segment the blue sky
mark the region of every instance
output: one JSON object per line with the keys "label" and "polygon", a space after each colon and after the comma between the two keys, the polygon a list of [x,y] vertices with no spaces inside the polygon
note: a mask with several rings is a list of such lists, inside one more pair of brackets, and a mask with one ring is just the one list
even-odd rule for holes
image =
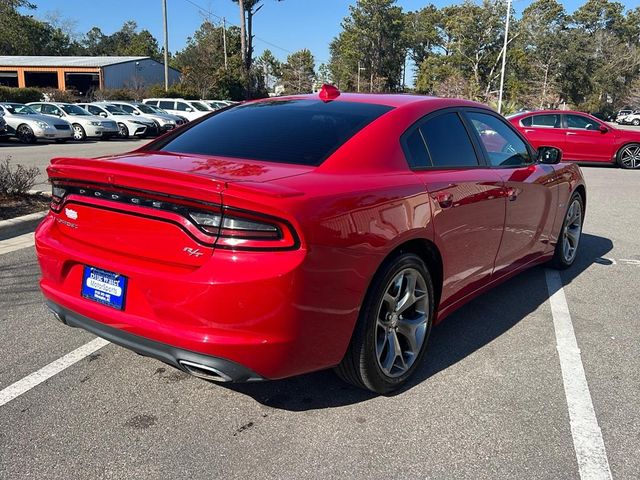
{"label": "blue sky", "polygon": [[[256,53],[260,54],[267,47],[279,58],[284,60],[289,52],[308,47],[315,55],[317,63],[327,62],[329,57],[328,44],[335,35],[339,33],[341,20],[348,14],[348,6],[356,0],[285,0],[281,2],[274,0],[264,0],[264,8],[255,16]],[[76,21],[77,31],[84,33],[96,25],[108,34],[116,30],[127,20],[135,20],[141,28],[147,28],[162,43],[162,19],[161,0],[108,0],[101,2],[89,2],[85,0],[31,0],[37,4],[36,16],[45,17],[48,12],[57,12],[63,17]],[[239,24],[238,6],[231,0],[168,0],[169,24],[169,50],[173,52],[181,49],[209,12],[213,21],[217,21],[219,17],[226,17],[228,22]],[[423,0],[399,0],[398,4],[406,10],[416,10],[432,2],[439,7],[460,2],[437,0],[430,2]],[[564,0],[565,9],[571,12],[582,4],[583,0]],[[519,14],[533,0],[514,0],[514,7]],[[628,9],[640,6],[640,0],[622,0]]]}

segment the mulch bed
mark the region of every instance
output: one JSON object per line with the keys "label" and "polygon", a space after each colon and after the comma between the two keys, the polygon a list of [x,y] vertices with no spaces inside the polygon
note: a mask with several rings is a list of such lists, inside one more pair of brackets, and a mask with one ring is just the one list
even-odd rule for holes
{"label": "mulch bed", "polygon": [[6,196],[0,195],[0,220],[4,220],[29,214],[48,209],[50,202],[50,198],[43,195],[38,195],[24,194],[26,195]]}

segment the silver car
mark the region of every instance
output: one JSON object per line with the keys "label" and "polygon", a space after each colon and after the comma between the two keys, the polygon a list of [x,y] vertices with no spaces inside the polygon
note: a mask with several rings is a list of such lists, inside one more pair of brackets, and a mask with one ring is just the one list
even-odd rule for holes
{"label": "silver car", "polygon": [[63,143],[72,138],[72,129],[71,124],[63,119],[49,117],[49,116],[38,114],[35,110],[24,104],[8,102],[0,103],[0,112],[7,125],[7,135],[16,137],[23,143],[34,143],[40,139],[48,139],[53,140],[59,143]]}
{"label": "silver car", "polygon": [[64,119],[71,123],[73,128],[73,136],[74,140],[83,141],[88,137],[109,138],[118,134],[118,129],[116,123],[93,115],[85,110],[73,104],[60,102],[34,102],[27,104],[38,112],[47,115]]}
{"label": "silver car", "polygon": [[107,102],[94,102],[92,103],[79,103],[78,105],[86,109],[92,114],[112,120],[116,122],[119,130],[119,137],[125,139],[131,136],[136,136],[142,138],[155,133],[159,128],[157,123],[152,120],[138,117],[127,113],[117,106]]}
{"label": "silver car", "polygon": [[138,116],[156,121],[159,125],[161,131],[158,133],[163,133],[167,131],[172,130],[185,123],[180,117],[166,113],[159,113],[149,106],[140,102],[132,101],[110,101],[111,104],[115,105],[131,115]]}

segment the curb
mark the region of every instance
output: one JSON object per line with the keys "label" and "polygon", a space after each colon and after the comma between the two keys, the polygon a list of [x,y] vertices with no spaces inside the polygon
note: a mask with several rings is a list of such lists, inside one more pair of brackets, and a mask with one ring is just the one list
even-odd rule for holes
{"label": "curb", "polygon": [[26,233],[34,231],[37,226],[48,213],[48,209],[43,211],[37,212],[19,217],[0,221],[0,241],[4,240]]}

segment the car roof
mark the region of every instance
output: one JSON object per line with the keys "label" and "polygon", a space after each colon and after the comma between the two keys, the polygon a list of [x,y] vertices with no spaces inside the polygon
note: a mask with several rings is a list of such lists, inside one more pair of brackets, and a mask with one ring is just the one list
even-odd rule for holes
{"label": "car roof", "polygon": [[550,109],[548,110],[541,110],[526,112],[519,113],[512,116],[512,118],[535,115],[546,114],[572,114],[592,116],[592,115],[586,112],[581,111],[567,110],[554,110]]}

